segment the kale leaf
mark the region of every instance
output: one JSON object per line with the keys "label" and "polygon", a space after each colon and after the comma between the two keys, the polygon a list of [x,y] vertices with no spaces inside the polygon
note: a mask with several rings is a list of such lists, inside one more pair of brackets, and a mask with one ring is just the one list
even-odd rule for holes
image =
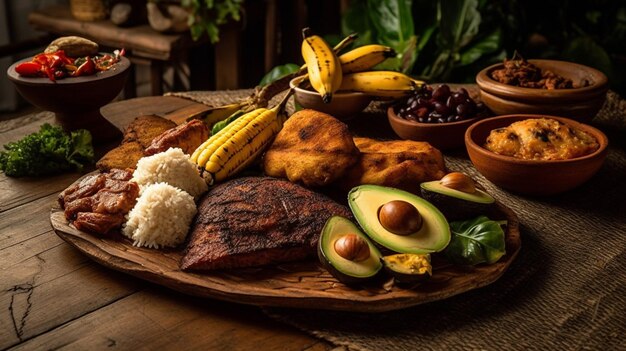
{"label": "kale leaf", "polygon": [[8,176],[15,177],[49,175],[71,170],[81,171],[85,165],[94,163],[94,150],[92,144],[92,137],[88,130],[81,130],[75,131],[70,134],[65,133],[60,127],[45,123],[38,132],[31,134],[16,142],[11,142],[4,146],[6,151],[0,151],[0,169]]}

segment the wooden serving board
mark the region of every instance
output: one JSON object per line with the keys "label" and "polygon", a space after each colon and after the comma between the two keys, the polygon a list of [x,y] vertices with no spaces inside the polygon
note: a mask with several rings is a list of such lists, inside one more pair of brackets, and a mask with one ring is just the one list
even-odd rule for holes
{"label": "wooden serving board", "polygon": [[314,260],[251,268],[216,271],[201,274],[181,271],[179,265],[183,250],[160,250],[134,247],[129,239],[115,240],[79,231],[68,222],[60,208],[53,208],[51,212],[51,224],[58,236],[97,262],[105,266],[187,294],[255,305],[340,310],[366,312],[380,312],[400,309],[446,298],[487,285],[497,280],[506,270],[519,252],[521,245],[518,219],[510,209],[499,204],[490,218],[507,220],[506,237],[506,255],[493,265],[480,265],[476,267],[435,266],[432,279],[414,289],[407,289],[387,285],[380,281],[371,283],[355,289],[341,284]]}
{"label": "wooden serving board", "polygon": [[[420,304],[443,299],[474,289],[485,286],[497,280],[506,270],[519,252],[521,245],[518,218],[509,208],[499,204],[489,218],[507,220],[506,239],[507,254],[493,265],[480,265],[476,267],[435,266],[432,279],[414,289],[405,289],[382,282],[374,282],[355,289],[341,284],[314,260],[253,268],[216,271],[203,274],[180,271],[179,264],[182,257],[182,250],[159,250],[134,247],[129,239],[114,240],[79,231],[68,222],[60,208],[53,208],[51,212],[52,227],[60,237],[94,260],[105,266],[173,289],[187,294],[255,305],[340,310],[366,312],[380,312],[401,309]],[[192,115],[200,114],[208,108],[203,105],[183,98],[158,96],[132,99],[109,104],[101,109],[102,115],[122,131],[136,117],[143,114],[156,114],[180,123]],[[385,119],[372,119],[365,122],[378,134],[388,128]]]}

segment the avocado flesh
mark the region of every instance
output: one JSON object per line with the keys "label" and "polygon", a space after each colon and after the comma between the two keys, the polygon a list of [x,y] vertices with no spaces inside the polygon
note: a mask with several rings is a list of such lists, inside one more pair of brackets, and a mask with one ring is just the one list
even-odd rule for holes
{"label": "avocado flesh", "polygon": [[[443,214],[433,205],[427,201],[413,194],[398,189],[374,185],[361,185],[352,189],[348,195],[348,203],[359,224],[371,239],[380,245],[395,252],[402,253],[423,254],[442,251],[448,244],[450,240],[450,229],[447,221]],[[423,219],[422,227],[418,232],[404,236],[395,234],[385,229],[378,220],[378,211],[381,206],[392,200],[400,200],[408,202],[417,208]]]}
{"label": "avocado flesh", "polygon": [[387,272],[393,276],[398,283],[409,283],[407,284],[422,282],[428,280],[432,275],[432,267],[429,254],[398,254],[394,255],[383,257],[383,264]]}
{"label": "avocado flesh", "polygon": [[462,220],[474,217],[488,212],[495,202],[495,199],[484,191],[477,188],[474,193],[468,193],[443,186],[440,181],[423,182],[420,186],[423,198],[435,205],[446,217],[449,220]]}
{"label": "avocado flesh", "polygon": [[[339,216],[333,216],[328,220],[323,229],[318,244],[318,254],[320,261],[335,278],[347,284],[361,282],[375,276],[382,268],[381,255],[377,248],[371,242],[366,235],[361,232],[356,225],[349,220]],[[368,243],[370,250],[370,257],[365,260],[357,262],[348,260],[342,257],[335,251],[334,247],[336,240],[347,234],[355,234],[361,237]]]}

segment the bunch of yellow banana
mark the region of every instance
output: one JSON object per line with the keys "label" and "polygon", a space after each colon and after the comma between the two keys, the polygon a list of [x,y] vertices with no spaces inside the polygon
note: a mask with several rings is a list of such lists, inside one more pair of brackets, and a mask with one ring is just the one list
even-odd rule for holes
{"label": "bunch of yellow banana", "polygon": [[222,181],[238,173],[254,161],[282,128],[284,118],[281,112],[292,92],[290,90],[280,103],[271,109],[263,108],[258,108],[241,116],[205,141],[194,152],[191,157],[191,161],[197,164],[202,176],[209,185]]}
{"label": "bunch of yellow banana", "polygon": [[[383,98],[398,98],[409,94],[425,82],[415,80],[404,74],[392,71],[368,71],[388,58],[396,56],[396,52],[391,48],[387,46],[375,44],[358,47],[337,57],[338,48],[331,49],[321,37],[310,34],[309,28],[304,28],[303,33],[304,39],[302,45],[302,53],[308,73],[307,77],[313,89],[319,93],[325,103],[330,102],[333,93],[339,90],[346,91],[356,91]],[[353,41],[344,39],[342,47],[346,44]]]}

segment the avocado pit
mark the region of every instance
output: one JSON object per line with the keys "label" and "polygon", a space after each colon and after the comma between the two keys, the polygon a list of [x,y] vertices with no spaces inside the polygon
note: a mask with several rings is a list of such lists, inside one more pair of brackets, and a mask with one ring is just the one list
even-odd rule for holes
{"label": "avocado pit", "polygon": [[381,225],[390,232],[397,235],[409,235],[418,232],[421,228],[423,224],[423,219],[417,208],[407,201],[397,200],[392,200],[382,205],[378,211],[378,218]]}
{"label": "avocado pit", "polygon": [[451,172],[444,176],[440,181],[442,186],[452,189],[471,194],[475,193],[476,191],[475,185],[473,179],[463,173],[459,172]]}
{"label": "avocado pit", "polygon": [[334,248],[337,254],[343,258],[352,261],[356,262],[360,262],[366,260],[370,257],[370,251],[368,243],[361,237],[355,234],[352,233],[344,235],[335,241]]}

